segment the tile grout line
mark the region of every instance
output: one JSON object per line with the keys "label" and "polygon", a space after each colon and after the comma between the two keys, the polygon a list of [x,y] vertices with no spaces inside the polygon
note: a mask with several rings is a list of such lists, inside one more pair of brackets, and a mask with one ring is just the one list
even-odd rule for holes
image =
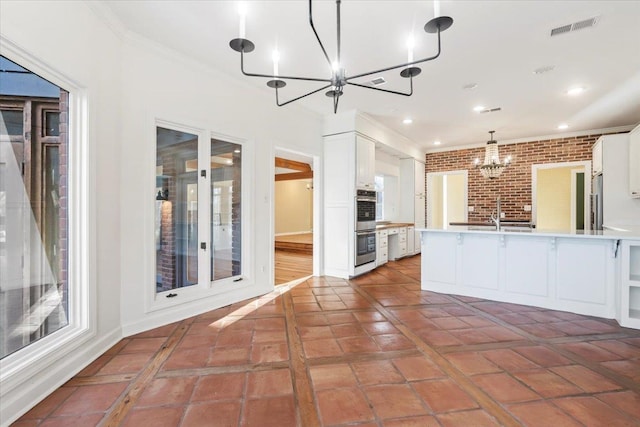
{"label": "tile grout line", "polygon": [[146,387],[153,379],[155,375],[163,364],[171,354],[188,329],[188,326],[193,323],[194,317],[181,321],[177,327],[167,339],[161,348],[147,365],[127,387],[123,393],[113,405],[111,410],[107,412],[106,416],[99,425],[102,427],[115,427],[120,425],[139,398]]}
{"label": "tile grout line", "polygon": [[293,300],[289,291],[282,294],[285,314],[289,354],[291,366],[291,370],[294,389],[294,394],[299,410],[300,422],[302,426],[309,427],[315,427],[321,425],[318,413],[316,407],[310,379],[307,369],[304,356],[302,342],[298,332],[298,328],[293,307]]}
{"label": "tile grout line", "polygon": [[[469,303],[457,300],[455,301],[461,306],[470,309],[475,312],[503,327],[526,337],[534,344],[540,345],[548,349],[558,353],[565,357],[575,364],[581,365],[607,378],[628,389],[636,391],[640,391],[640,385],[632,379],[623,376],[597,363],[584,358],[580,355],[564,349],[557,345],[562,344],[566,341],[555,342],[559,339],[547,339],[539,337],[506,322],[491,313],[482,310]],[[589,336],[582,336],[582,339],[569,340],[570,337],[560,337],[564,340],[567,339],[566,343],[574,343],[572,342],[582,343],[597,339],[587,338]]]}
{"label": "tile grout line", "polygon": [[388,310],[378,302],[364,290],[357,285],[347,281],[352,288],[362,296],[408,338],[412,341],[421,352],[428,357],[451,378],[463,386],[464,391],[468,393],[484,408],[504,426],[520,426],[521,424],[498,403],[489,396],[476,385],[467,377],[450,364],[446,359],[433,348],[424,342],[408,328]]}

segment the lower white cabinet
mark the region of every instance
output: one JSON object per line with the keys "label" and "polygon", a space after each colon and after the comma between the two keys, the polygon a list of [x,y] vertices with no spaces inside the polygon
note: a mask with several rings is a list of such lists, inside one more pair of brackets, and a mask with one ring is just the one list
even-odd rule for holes
{"label": "lower white cabinet", "polygon": [[[421,283],[424,290],[461,295],[565,311],[606,318],[616,318],[616,276],[618,243],[617,239],[578,237],[567,235],[542,235],[522,233],[435,231],[423,231]],[[626,249],[629,267],[623,268],[626,272],[628,301],[626,311],[629,322],[640,322],[640,241],[634,249]]]}
{"label": "lower white cabinet", "polygon": [[622,293],[621,298],[620,323],[622,326],[640,329],[640,240],[627,240],[622,242],[621,247],[621,289]]}
{"label": "lower white cabinet", "polygon": [[389,260],[395,260],[401,258],[407,255],[407,227],[398,227],[389,229],[389,236],[394,236],[389,238]]}
{"label": "lower white cabinet", "polygon": [[407,255],[413,255],[415,252],[415,227],[411,226],[410,226],[408,227],[407,228]]}
{"label": "lower white cabinet", "polygon": [[376,266],[380,266],[388,262],[388,232],[385,228],[385,230],[380,230],[376,232]]}

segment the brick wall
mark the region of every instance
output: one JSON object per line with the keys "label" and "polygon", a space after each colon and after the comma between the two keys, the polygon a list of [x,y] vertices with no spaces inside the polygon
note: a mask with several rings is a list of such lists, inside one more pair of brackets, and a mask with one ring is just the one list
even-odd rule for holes
{"label": "brick wall", "polygon": [[474,206],[474,212],[469,212],[468,221],[486,221],[496,208],[496,197],[501,196],[501,208],[507,218],[531,220],[530,213],[523,210],[524,205],[532,205],[531,171],[534,164],[556,163],[591,160],[591,149],[600,134],[548,140],[537,140],[529,142],[499,145],[499,153],[501,160],[511,154],[512,164],[496,179],[487,179],[482,177],[479,170],[474,168],[473,161],[478,157],[482,163],[484,159],[485,147],[433,153],[427,153],[426,158],[426,173],[460,170],[468,170],[468,206]]}

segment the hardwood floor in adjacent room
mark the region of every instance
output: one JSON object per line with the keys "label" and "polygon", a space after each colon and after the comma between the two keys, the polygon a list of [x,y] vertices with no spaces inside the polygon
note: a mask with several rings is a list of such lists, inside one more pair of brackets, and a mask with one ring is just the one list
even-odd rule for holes
{"label": "hardwood floor in adjacent room", "polygon": [[621,328],[615,321],[538,308],[420,290],[420,255],[389,263],[350,281],[331,277],[313,277],[296,284],[278,286],[273,292],[123,339],[16,422],[15,426],[77,426],[172,427],[231,426],[235,427],[396,426],[640,426],[640,330]]}
{"label": "hardwood floor in adjacent room", "polygon": [[303,278],[311,275],[313,270],[313,259],[312,255],[305,253],[276,249],[275,252],[275,284],[278,285],[287,283],[293,280]]}

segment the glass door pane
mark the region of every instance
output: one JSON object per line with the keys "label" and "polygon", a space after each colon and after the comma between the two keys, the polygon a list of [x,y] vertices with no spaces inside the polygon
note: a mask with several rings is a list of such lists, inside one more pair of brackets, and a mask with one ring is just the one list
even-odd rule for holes
{"label": "glass door pane", "polygon": [[241,163],[241,145],[212,139],[211,144],[211,244],[211,281],[241,275]]}
{"label": "glass door pane", "polygon": [[198,284],[198,192],[197,175],[198,139],[197,135],[170,129],[157,127],[156,188],[155,230],[156,244],[156,293]]}

